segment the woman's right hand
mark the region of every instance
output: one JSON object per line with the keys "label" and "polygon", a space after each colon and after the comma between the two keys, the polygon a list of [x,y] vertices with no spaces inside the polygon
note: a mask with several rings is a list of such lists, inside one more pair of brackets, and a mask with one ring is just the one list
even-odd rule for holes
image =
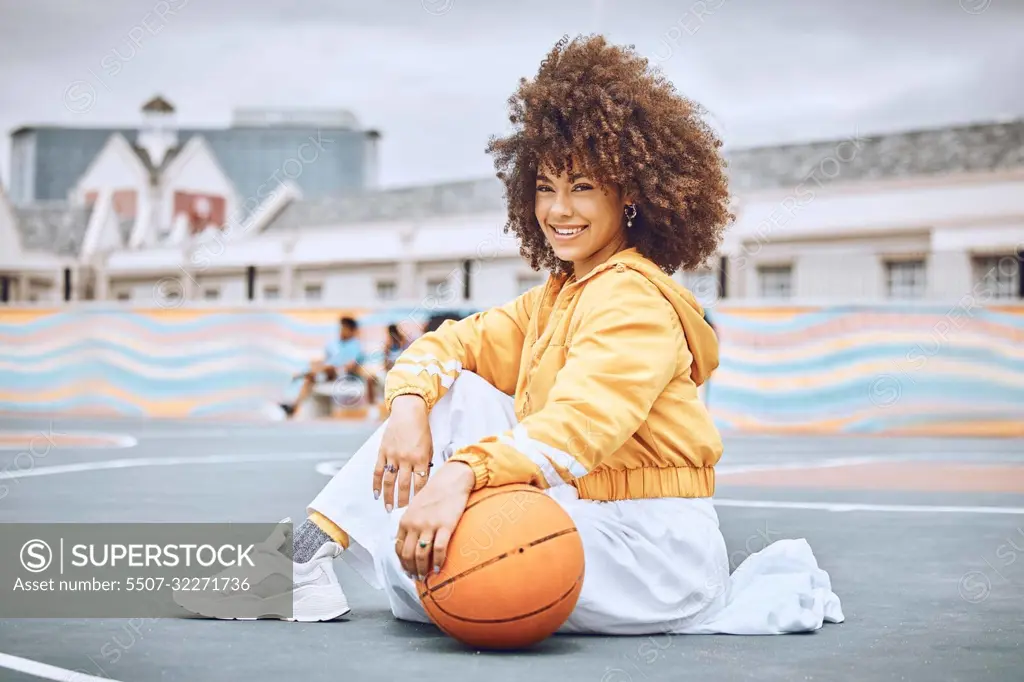
{"label": "woman's right hand", "polygon": [[[427,405],[421,397],[414,395],[402,395],[393,399],[387,427],[383,434],[373,478],[373,490],[375,499],[382,497],[387,511],[391,512],[394,506],[403,507],[409,503],[411,490],[417,492],[425,485],[428,479],[433,452]],[[397,504],[394,497],[396,480],[398,489]]]}

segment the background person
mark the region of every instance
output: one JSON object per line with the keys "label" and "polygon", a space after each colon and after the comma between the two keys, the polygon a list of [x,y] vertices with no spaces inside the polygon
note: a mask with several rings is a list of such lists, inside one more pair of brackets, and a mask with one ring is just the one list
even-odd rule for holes
{"label": "background person", "polygon": [[279,403],[288,418],[294,417],[303,403],[310,395],[318,383],[335,381],[341,376],[361,379],[365,382],[367,399],[371,405],[374,401],[374,383],[363,366],[366,358],[359,336],[359,325],[353,317],[345,316],[340,319],[338,337],[330,341],[325,347],[323,360],[314,360],[306,371],[296,374],[293,378],[293,382],[301,380],[293,400]]}
{"label": "background person", "polygon": [[384,359],[384,368],[385,372],[390,371],[394,366],[395,362],[400,355],[409,345],[409,341],[406,335],[397,324],[389,324],[387,331],[387,340],[383,351]]}

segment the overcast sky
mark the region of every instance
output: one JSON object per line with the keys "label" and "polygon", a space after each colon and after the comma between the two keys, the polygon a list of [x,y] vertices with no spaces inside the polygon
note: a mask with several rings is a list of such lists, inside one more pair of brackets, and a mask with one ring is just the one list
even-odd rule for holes
{"label": "overcast sky", "polygon": [[[343,107],[352,110],[364,125],[382,131],[381,182],[387,186],[476,177],[494,172],[484,149],[488,136],[506,129],[506,100],[520,76],[532,76],[544,54],[563,34],[602,32],[616,43],[631,43],[658,64],[679,89],[711,109],[728,146],[745,146],[1024,116],[1024,0],[703,0],[361,0],[143,0],[0,0],[0,177],[9,178],[9,131],[17,126],[49,123],[73,126],[135,125],[141,102],[159,92],[177,106],[180,126],[226,125],[235,106]],[[80,81],[90,82],[96,98],[85,108]]]}

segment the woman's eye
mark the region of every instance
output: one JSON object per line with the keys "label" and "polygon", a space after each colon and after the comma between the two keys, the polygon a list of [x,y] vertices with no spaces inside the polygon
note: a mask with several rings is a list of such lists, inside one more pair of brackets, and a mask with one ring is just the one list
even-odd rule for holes
{"label": "woman's eye", "polygon": [[551,191],[549,187],[545,186],[539,186],[536,188],[538,192],[547,191]]}
{"label": "woman's eye", "polygon": [[580,191],[593,189],[591,185],[583,183],[574,186],[574,191],[576,190],[580,190]]}

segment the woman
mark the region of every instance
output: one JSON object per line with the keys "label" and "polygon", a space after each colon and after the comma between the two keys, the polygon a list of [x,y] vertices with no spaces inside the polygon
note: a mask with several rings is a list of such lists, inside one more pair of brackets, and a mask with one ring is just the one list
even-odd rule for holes
{"label": "woman", "polygon": [[396,360],[409,345],[408,340],[397,324],[389,324],[387,331],[388,339],[383,350],[385,371],[390,371],[394,366]]}
{"label": "woman", "polygon": [[428,623],[412,579],[443,567],[449,540],[473,489],[524,482],[544,489],[570,513],[583,541],[587,571],[577,607],[561,631],[611,634],[696,633],[764,634],[807,631],[843,618],[838,600],[804,540],[783,540],[748,558],[733,577],[712,498],[722,441],[697,391],[718,365],[717,340],[694,296],[668,276],[681,267],[694,269],[715,253],[729,219],[727,185],[717,139],[698,117],[697,109],[647,68],[647,61],[596,36],[553,48],[533,81],[522,81],[512,104],[513,134],[489,143],[509,201],[507,226],[520,238],[522,254],[534,268],[550,271],[549,281],[502,306],[446,324],[414,341],[388,374],[384,397],[391,416],[308,506],[309,517],[294,537],[294,618],[301,620],[331,619],[349,608],[329,561],[340,554],[370,583],[385,590],[395,617]]}

